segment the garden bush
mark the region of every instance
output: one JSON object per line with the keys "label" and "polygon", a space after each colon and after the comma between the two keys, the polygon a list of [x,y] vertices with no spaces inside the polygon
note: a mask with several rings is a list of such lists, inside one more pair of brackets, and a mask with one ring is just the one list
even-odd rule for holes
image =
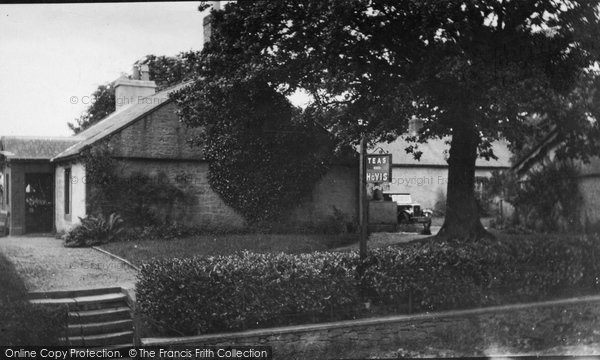
{"label": "garden bush", "polygon": [[[596,259],[600,249],[600,238],[596,236],[515,236],[475,242],[453,242],[441,241],[410,244],[373,250],[362,263],[356,252],[318,252],[300,255],[241,253],[227,256],[153,261],[142,266],[137,287],[138,309],[159,323],[167,324],[186,334],[192,334],[345,319],[400,311],[409,302],[413,311],[436,311],[543,299],[569,294],[574,290],[597,291],[600,274]],[[375,310],[366,310],[365,302],[373,303]]]}
{"label": "garden bush", "polygon": [[81,222],[68,232],[65,237],[65,246],[70,247],[79,247],[101,245],[115,240],[123,230],[123,221],[119,215],[113,212],[107,219],[101,214],[97,216],[87,216],[84,218],[79,218]]}
{"label": "garden bush", "polygon": [[57,307],[35,305],[29,304],[27,289],[11,263],[0,253],[0,346],[31,345],[59,345],[59,338],[65,335],[67,314],[66,309]]}

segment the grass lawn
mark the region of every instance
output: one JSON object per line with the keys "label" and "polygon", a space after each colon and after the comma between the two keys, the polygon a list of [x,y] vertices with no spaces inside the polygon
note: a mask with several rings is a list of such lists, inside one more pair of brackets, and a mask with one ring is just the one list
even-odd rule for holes
{"label": "grass lawn", "polygon": [[196,256],[204,256],[225,255],[244,250],[263,253],[271,252],[302,253],[326,250],[350,244],[358,241],[358,235],[351,234],[341,235],[309,234],[222,234],[218,235],[206,235],[168,240],[151,240],[114,242],[100,246],[106,250],[130,261],[138,266],[154,258],[184,258]]}
{"label": "grass lawn", "polygon": [[13,301],[26,299],[27,295],[27,290],[25,284],[10,261],[0,252],[0,305],[5,301]]}

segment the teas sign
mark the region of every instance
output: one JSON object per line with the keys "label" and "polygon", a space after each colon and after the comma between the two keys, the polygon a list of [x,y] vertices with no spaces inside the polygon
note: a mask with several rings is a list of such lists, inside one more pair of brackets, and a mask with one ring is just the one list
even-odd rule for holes
{"label": "teas sign", "polygon": [[391,182],[392,166],[392,154],[374,154],[372,155],[367,155],[366,160],[366,179],[367,183],[372,183]]}

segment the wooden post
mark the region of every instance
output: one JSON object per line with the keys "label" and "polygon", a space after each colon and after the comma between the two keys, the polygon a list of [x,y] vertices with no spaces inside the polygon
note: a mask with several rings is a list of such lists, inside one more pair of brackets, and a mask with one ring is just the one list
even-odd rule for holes
{"label": "wooden post", "polygon": [[368,205],[366,189],[366,152],[367,142],[365,137],[363,136],[361,140],[360,147],[359,181],[359,212],[360,234],[360,244],[359,251],[361,259],[365,259],[367,254],[368,224]]}

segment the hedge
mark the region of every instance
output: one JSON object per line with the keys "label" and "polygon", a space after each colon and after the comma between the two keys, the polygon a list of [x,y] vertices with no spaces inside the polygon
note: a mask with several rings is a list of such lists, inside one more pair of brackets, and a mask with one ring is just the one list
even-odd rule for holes
{"label": "hedge", "polygon": [[45,346],[60,345],[59,338],[65,335],[67,314],[65,309],[52,306],[31,305],[28,301],[28,293],[24,283],[13,266],[6,257],[0,254],[0,346],[33,345]]}
{"label": "hedge", "polygon": [[227,256],[182,259],[156,260],[142,266],[137,287],[138,310],[160,324],[185,334],[196,334],[344,319],[372,315],[374,311],[365,309],[365,303],[370,302],[381,312],[394,312],[410,301],[413,311],[434,311],[540,299],[560,295],[575,288],[587,291],[597,290],[600,276],[595,260],[600,248],[600,238],[520,236],[493,241],[413,243],[401,248],[391,247],[373,250],[362,263],[356,252],[318,252],[300,255],[240,253]]}
{"label": "hedge", "polygon": [[312,314],[326,311],[330,308],[352,304],[357,297],[357,288],[353,274],[353,267],[357,259],[356,254],[330,253],[325,252],[299,255],[273,254],[259,254],[243,251],[237,255],[200,258],[160,260],[142,266],[136,292],[138,310],[161,323],[185,333],[207,332],[244,329],[250,327],[285,325],[289,314]]}

